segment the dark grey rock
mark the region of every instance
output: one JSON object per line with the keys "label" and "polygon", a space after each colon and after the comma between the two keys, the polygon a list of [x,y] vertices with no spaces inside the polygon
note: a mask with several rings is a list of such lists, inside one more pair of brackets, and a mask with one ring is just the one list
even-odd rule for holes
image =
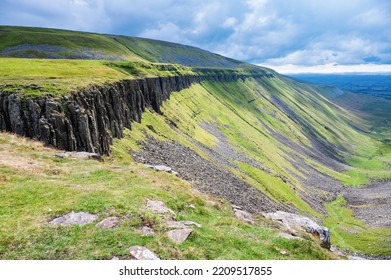
{"label": "dark grey rock", "polygon": [[309,231],[313,234],[319,236],[319,237],[321,241],[321,246],[327,249],[330,249],[331,244],[330,239],[330,232],[328,228],[323,226],[316,226],[318,227],[309,228]]}

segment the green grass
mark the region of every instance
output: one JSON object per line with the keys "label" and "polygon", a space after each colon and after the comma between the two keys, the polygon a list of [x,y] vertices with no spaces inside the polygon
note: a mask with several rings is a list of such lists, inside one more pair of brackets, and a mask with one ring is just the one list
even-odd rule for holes
{"label": "green grass", "polygon": [[52,60],[9,58],[0,58],[0,90],[4,92],[15,92],[22,95],[33,96],[43,95],[48,93],[56,95],[69,94],[70,91],[85,88],[92,85],[101,85],[108,82],[112,82],[129,77],[121,72],[105,65],[104,61],[80,60]]}
{"label": "green grass", "polygon": [[238,163],[239,167],[251,177],[256,182],[251,185],[258,186],[263,193],[267,194],[281,203],[284,204],[292,205],[301,210],[315,216],[320,216],[320,214],[313,210],[294,190],[289,184],[285,183],[280,179],[273,176],[263,171],[244,163]]}
{"label": "green grass", "polygon": [[[2,133],[0,137],[0,151],[2,155],[0,166],[0,190],[2,198],[0,202],[0,259],[109,259],[114,256],[129,258],[126,252],[127,248],[134,245],[143,245],[154,251],[163,259],[328,259],[337,257],[316,245],[308,235],[305,241],[286,240],[276,236],[276,225],[258,216],[255,225],[248,225],[236,219],[228,202],[202,194],[194,193],[189,184],[170,174],[157,172],[126,160],[106,158],[104,162],[76,159],[56,159],[53,155],[58,151],[44,147],[39,143]],[[171,242],[165,235],[164,218],[148,211],[145,206],[146,198],[162,200],[177,213],[177,220],[191,220],[201,224],[202,228],[196,228],[188,240],[178,245]],[[105,230],[91,225],[62,227],[47,224],[51,218],[73,211],[86,211],[99,215],[99,221],[109,216],[116,216],[120,218],[120,223],[115,229]],[[154,227],[155,237],[142,237],[135,229],[142,224]],[[208,200],[216,200],[216,205],[209,204]],[[281,255],[280,250],[287,251],[286,255]]]}
{"label": "green grass", "polygon": [[324,224],[329,228],[332,233],[331,238],[331,242],[343,249],[355,252],[356,251],[368,254],[372,254],[389,256],[391,252],[391,229],[369,228],[364,223],[353,216],[351,209],[346,208],[346,201],[341,195],[336,200],[326,205],[326,209],[328,213],[328,217],[324,220]]}
{"label": "green grass", "polygon": [[[0,51],[12,47],[24,45],[39,46],[54,46],[64,48],[65,51],[62,50],[53,52],[44,50],[36,55],[39,57],[46,58],[54,54],[65,57],[75,52],[72,51],[94,51],[100,54],[104,58],[110,59],[114,58],[118,60],[125,60],[140,61],[142,59],[133,53],[129,51],[130,50],[112,38],[106,35],[91,33],[80,32],[64,30],[40,28],[22,27],[0,26]],[[34,54],[30,52],[31,53],[23,53],[22,55]],[[20,57],[16,52],[13,56]]]}

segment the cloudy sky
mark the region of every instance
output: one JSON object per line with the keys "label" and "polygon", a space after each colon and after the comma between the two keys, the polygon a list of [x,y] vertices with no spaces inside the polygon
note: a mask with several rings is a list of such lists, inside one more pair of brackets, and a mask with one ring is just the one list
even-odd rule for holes
{"label": "cloudy sky", "polygon": [[332,71],[336,72],[353,71],[391,71],[391,0],[385,0],[164,0],[58,0],[54,1],[42,0],[0,0],[0,25],[37,26],[146,37],[192,45],[233,58],[271,67],[285,73],[301,71],[323,72]]}

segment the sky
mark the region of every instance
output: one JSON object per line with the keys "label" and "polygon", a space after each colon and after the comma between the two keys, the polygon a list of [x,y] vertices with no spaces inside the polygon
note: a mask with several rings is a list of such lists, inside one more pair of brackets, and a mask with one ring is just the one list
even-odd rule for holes
{"label": "sky", "polygon": [[58,0],[54,1],[42,0],[0,0],[0,25],[35,26],[143,37],[158,39],[194,46],[229,57],[272,68],[282,73],[317,72],[321,73],[334,72],[391,72],[391,0],[175,0]]}

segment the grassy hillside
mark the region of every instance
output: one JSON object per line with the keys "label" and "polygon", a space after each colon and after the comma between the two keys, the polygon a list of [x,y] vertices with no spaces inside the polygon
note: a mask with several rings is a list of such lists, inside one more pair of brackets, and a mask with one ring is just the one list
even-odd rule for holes
{"label": "grassy hillside", "polygon": [[[195,172],[184,158],[191,157],[232,175],[240,182],[261,191],[273,203],[282,209],[313,217],[332,229],[332,243],[349,250],[390,256],[390,229],[384,226],[374,230],[354,217],[356,208],[365,209],[371,215],[379,211],[370,202],[357,205],[352,202],[358,188],[365,184],[391,178],[391,162],[390,143],[370,133],[371,122],[327,99],[311,86],[293,81],[270,70],[253,66],[191,47],[147,39],[36,28],[0,27],[0,92],[15,92],[27,98],[48,94],[59,96],[92,85],[148,76],[207,75],[214,73],[267,73],[271,75],[228,82],[209,80],[173,94],[163,105],[159,114],[148,108],[140,123],[134,123],[123,139],[116,139],[110,156],[103,162],[53,158],[55,150],[6,134],[0,135],[0,183],[3,198],[0,204],[0,258],[84,258],[99,259],[125,255],[125,249],[132,245],[146,245],[164,258],[192,259],[311,258],[335,258],[335,256],[306,241],[287,240],[277,237],[276,225],[257,215],[256,225],[248,225],[234,218],[231,203],[216,196],[221,194],[233,202],[237,194],[245,191],[229,189],[212,174],[203,181],[198,179],[209,174],[207,169],[193,177]],[[164,220],[145,209],[146,199],[160,199],[176,212],[181,220],[192,220],[202,225],[187,242],[177,246],[166,238]],[[99,215],[99,219],[113,215],[121,218],[120,226],[108,232],[92,226],[52,227],[48,225],[49,219],[71,211],[86,211]],[[168,165],[180,169],[179,178],[169,174],[151,171],[138,162]],[[158,233],[153,237],[141,237],[135,228],[142,225],[151,225]],[[193,187],[205,193],[195,192]],[[262,212],[266,207],[253,212]]]}
{"label": "grassy hillside", "polygon": [[220,67],[231,68],[240,66],[245,64],[245,63],[228,58],[193,47],[161,41],[125,36],[118,36],[62,30],[41,28],[20,27],[0,26],[0,56],[5,57],[33,58],[80,59],[98,60],[127,61],[143,61],[165,63],[173,63],[195,67]]}
{"label": "grassy hillside", "polygon": [[[142,151],[143,147],[154,149],[148,145],[147,135],[162,141],[174,141],[196,151],[208,160],[229,170],[267,195],[274,201],[282,205],[291,205],[300,211],[321,218],[332,230],[332,242],[345,249],[373,254],[391,255],[389,248],[383,245],[390,242],[390,229],[371,229],[362,222],[354,219],[348,202],[340,203],[344,196],[336,197],[341,191],[355,195],[355,190],[346,185],[358,186],[373,180],[390,178],[390,153],[385,153],[386,145],[353,128],[351,119],[354,115],[330,102],[307,86],[299,86],[288,79],[281,78],[271,79],[266,78],[261,80],[247,80],[240,82],[224,83],[206,82],[175,94],[164,104],[161,115],[151,112],[146,112],[140,125],[136,124],[131,131],[127,131],[125,138],[117,141],[113,148],[114,157],[132,162],[134,160],[127,151]],[[175,160],[167,156],[161,161],[167,164],[174,164]],[[351,235],[350,227],[359,226],[360,230]],[[366,247],[366,240],[371,240],[371,247]],[[341,220],[341,213],[345,213],[346,217]],[[359,207],[373,207],[365,204]],[[326,211],[322,212],[323,204]]]}
{"label": "grassy hillside", "polygon": [[[189,183],[182,180],[171,174],[157,172],[138,164],[107,157],[104,162],[79,159],[60,159],[53,157],[58,151],[42,146],[42,144],[7,134],[0,133],[0,184],[2,198],[0,202],[0,259],[110,259],[114,256],[127,259],[126,249],[133,245],[144,245],[164,259],[334,259],[338,257],[314,244],[310,236],[304,235],[305,241],[289,240],[277,236],[279,226],[257,216],[255,225],[250,225],[237,219],[234,215],[230,204],[226,201],[194,191]],[[183,243],[178,245],[169,240],[165,234],[166,228],[166,219],[146,209],[146,199],[158,199],[164,202],[177,213],[177,220],[190,220],[201,224],[202,228],[195,228],[190,238]],[[99,229],[94,224],[81,226],[53,226],[48,223],[51,219],[72,210],[77,211],[85,211],[99,215],[99,221],[109,216],[116,216],[120,218],[120,224],[113,229]],[[157,235],[143,237],[136,229],[144,225],[151,226]]]}

